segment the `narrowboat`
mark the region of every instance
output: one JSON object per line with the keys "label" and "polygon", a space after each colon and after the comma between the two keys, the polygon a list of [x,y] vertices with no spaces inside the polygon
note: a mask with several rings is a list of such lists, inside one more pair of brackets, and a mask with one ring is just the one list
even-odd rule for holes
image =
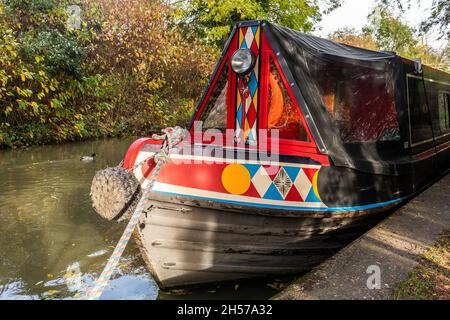
{"label": "narrowboat", "polygon": [[[345,45],[298,32],[266,21],[244,21],[235,25],[188,127],[185,138],[172,150],[156,178],[148,208],[141,218],[134,235],[149,270],[162,287],[169,287],[280,274],[290,274],[308,270],[341,248],[375,223],[390,210],[402,204],[448,171],[450,162],[450,75],[421,64],[420,60],[409,60],[391,52],[379,52]],[[130,146],[119,169],[110,170],[107,176],[94,178],[92,192],[94,206],[99,213],[111,219],[121,219],[146,187],[155,167],[154,155],[161,149],[161,139],[140,138]]]}

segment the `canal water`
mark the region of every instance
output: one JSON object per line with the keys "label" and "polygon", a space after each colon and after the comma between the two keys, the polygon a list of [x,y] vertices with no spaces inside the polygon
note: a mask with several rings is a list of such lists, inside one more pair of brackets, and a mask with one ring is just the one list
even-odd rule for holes
{"label": "canal water", "polygon": [[[121,161],[133,138],[92,141],[52,146],[33,147],[25,150],[8,150],[0,151],[0,299],[73,299],[82,297],[101,272],[123,231],[126,223],[120,224],[103,220],[92,209],[89,196],[90,184],[96,170],[109,166],[115,166]],[[118,268],[101,299],[263,299],[271,297],[292,278],[264,279],[208,285],[194,288],[180,288],[169,291],[161,291],[148,273],[136,245],[132,240],[129,244]],[[95,162],[80,162],[80,156],[96,153]]]}

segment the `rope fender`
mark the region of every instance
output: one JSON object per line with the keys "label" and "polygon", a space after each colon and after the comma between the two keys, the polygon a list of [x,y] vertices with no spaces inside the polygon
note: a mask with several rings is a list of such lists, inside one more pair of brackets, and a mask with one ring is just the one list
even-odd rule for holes
{"label": "rope fender", "polygon": [[130,219],[122,235],[99,278],[97,280],[93,288],[87,292],[87,300],[97,300],[101,296],[113,273],[115,268],[118,264],[121,257],[131,236],[133,231],[136,227],[141,215],[148,206],[148,202],[150,199],[150,193],[163,164],[167,162],[169,158],[169,155],[174,146],[181,142],[185,135],[185,130],[179,126],[165,128],[162,135],[153,135],[152,138],[156,140],[164,140],[160,151],[144,160],[148,160],[153,158],[156,163],[155,167],[149,180],[148,186],[143,191],[142,196],[137,205],[135,210]]}

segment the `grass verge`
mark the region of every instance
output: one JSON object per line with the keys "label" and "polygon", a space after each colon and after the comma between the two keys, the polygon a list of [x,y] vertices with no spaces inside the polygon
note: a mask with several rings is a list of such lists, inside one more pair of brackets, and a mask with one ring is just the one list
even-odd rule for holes
{"label": "grass verge", "polygon": [[450,228],[442,233],[435,245],[423,254],[419,265],[411,272],[406,280],[397,285],[394,294],[394,299],[399,300],[450,300]]}

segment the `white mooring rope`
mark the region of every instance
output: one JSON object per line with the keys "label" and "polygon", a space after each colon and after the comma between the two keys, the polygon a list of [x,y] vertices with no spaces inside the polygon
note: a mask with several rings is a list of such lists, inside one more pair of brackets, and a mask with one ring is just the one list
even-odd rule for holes
{"label": "white mooring rope", "polygon": [[154,135],[154,139],[160,140],[164,140],[161,150],[157,153],[146,159],[147,160],[152,158],[156,161],[156,165],[150,178],[148,186],[144,190],[135,210],[130,219],[122,235],[106,265],[103,271],[92,289],[87,292],[86,300],[97,300],[102,294],[104,289],[108,283],[116,266],[117,266],[127,244],[138,222],[141,215],[148,206],[148,202],[150,199],[150,193],[163,164],[167,162],[171,149],[183,139],[185,135],[185,130],[179,127],[175,127],[173,128],[167,128],[163,130],[163,135],[159,136]]}

